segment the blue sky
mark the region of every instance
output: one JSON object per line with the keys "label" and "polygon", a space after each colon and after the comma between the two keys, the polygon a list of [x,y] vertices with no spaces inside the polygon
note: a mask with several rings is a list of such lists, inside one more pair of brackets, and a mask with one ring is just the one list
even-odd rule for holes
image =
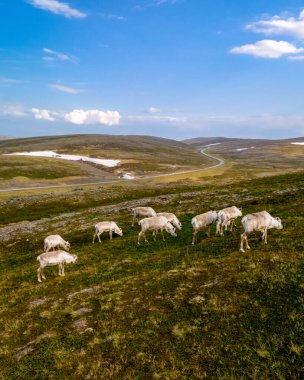
{"label": "blue sky", "polygon": [[1,23],[0,28],[0,135],[26,136],[80,133],[145,134],[179,139],[201,136],[214,136],[268,138],[282,138],[304,136],[304,109],[303,105],[304,71],[304,1],[268,0],[124,0],[0,0]]}

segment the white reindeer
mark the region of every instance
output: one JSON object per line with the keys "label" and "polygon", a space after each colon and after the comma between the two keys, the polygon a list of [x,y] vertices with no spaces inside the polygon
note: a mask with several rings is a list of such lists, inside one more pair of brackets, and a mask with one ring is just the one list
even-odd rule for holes
{"label": "white reindeer", "polygon": [[138,244],[140,244],[141,237],[144,236],[146,242],[149,242],[148,241],[145,234],[147,230],[153,231],[154,240],[156,240],[156,235],[158,231],[160,231],[162,235],[164,242],[165,240],[163,233],[163,229],[167,232],[172,236],[176,237],[175,229],[165,216],[154,216],[154,217],[150,217],[142,219],[138,222],[139,226],[140,224],[141,230],[138,235]]}
{"label": "white reindeer", "polygon": [[218,212],[216,211],[208,211],[208,212],[198,215],[193,218],[192,217],[191,223],[193,227],[193,235],[192,244],[194,245],[196,241],[196,237],[199,231],[202,229],[206,227],[207,229],[207,236],[211,235],[210,234],[210,230],[211,226],[214,222],[216,222],[218,216]]}
{"label": "white reindeer", "polygon": [[71,250],[70,249],[70,244],[69,242],[64,240],[60,235],[48,235],[44,240],[44,251],[47,252],[51,250],[51,249],[56,250],[54,249],[62,248],[67,251]]}
{"label": "white reindeer", "polygon": [[224,233],[224,227],[226,231],[227,230],[229,225],[231,226],[229,231],[232,231],[234,224],[236,218],[242,216],[242,209],[235,206],[231,206],[218,211],[218,218],[216,230],[216,233],[223,237]]}
{"label": "white reindeer", "polygon": [[38,282],[42,282],[42,279],[46,279],[43,272],[45,267],[48,266],[59,265],[59,276],[63,276],[65,275],[64,270],[64,264],[67,263],[73,263],[77,262],[77,256],[61,250],[57,250],[55,251],[47,252],[43,253],[37,257],[38,262],[39,260],[40,266],[37,271],[38,281]]}
{"label": "white reindeer", "polygon": [[162,216],[166,217],[169,222],[179,230],[181,230],[182,226],[181,222],[178,219],[174,213],[166,212],[161,212],[156,214],[158,215],[156,216]]}
{"label": "white reindeer", "polygon": [[138,221],[138,217],[151,217],[156,216],[156,213],[154,209],[150,207],[136,207],[132,209],[132,213],[133,217],[132,222],[132,227],[134,227],[134,224],[137,219]]}
{"label": "white reindeer", "polygon": [[95,225],[95,234],[94,234],[92,243],[94,243],[95,239],[96,235],[97,236],[100,243],[101,243],[100,236],[103,232],[109,232],[109,236],[111,241],[112,239],[113,232],[121,236],[123,235],[122,229],[118,227],[116,223],[112,221],[103,221],[105,222],[100,222]]}
{"label": "white reindeer", "polygon": [[247,235],[254,231],[262,231],[262,241],[267,245],[267,233],[268,229],[276,228],[277,229],[283,229],[282,223],[280,218],[276,217],[272,217],[267,211],[263,211],[247,215],[242,218],[242,222],[244,229],[244,233],[240,234],[241,240],[240,247],[240,251],[245,252],[243,246],[244,240],[246,244],[246,249],[250,249],[248,242]]}

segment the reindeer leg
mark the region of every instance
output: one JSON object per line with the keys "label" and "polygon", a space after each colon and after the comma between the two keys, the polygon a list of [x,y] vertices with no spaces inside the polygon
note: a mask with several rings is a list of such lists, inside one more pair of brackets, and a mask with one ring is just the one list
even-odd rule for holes
{"label": "reindeer leg", "polygon": [[241,240],[240,243],[240,250],[241,252],[245,252],[244,248],[243,247],[244,240],[246,239],[246,234],[244,233],[240,235]]}
{"label": "reindeer leg", "polygon": [[37,274],[38,282],[42,282],[41,277],[41,268],[40,266],[37,270]]}
{"label": "reindeer leg", "polygon": [[220,225],[221,225],[220,221],[217,221],[216,226],[216,235],[220,235]]}
{"label": "reindeer leg", "polygon": [[161,229],[161,232],[163,239],[164,242],[165,240],[163,232],[163,229]]}
{"label": "reindeer leg", "polygon": [[266,246],[267,242],[267,229],[265,229],[264,234],[264,243]]}
{"label": "reindeer leg", "polygon": [[140,244],[140,240],[143,233],[143,231],[140,231],[138,235],[138,239],[137,242],[139,246]]}
{"label": "reindeer leg", "polygon": [[223,223],[222,222],[220,229],[220,236],[224,236],[224,227],[226,231],[227,229],[227,225],[226,225]]}
{"label": "reindeer leg", "polygon": [[133,215],[132,223],[132,227],[134,227],[135,220],[137,219],[136,216],[137,215]]}
{"label": "reindeer leg", "polygon": [[230,230],[232,233],[234,225],[234,220],[235,219],[231,220],[231,226]]}
{"label": "reindeer leg", "polygon": [[206,233],[209,238],[211,231],[211,226],[209,226],[211,225],[207,226]]}
{"label": "reindeer leg", "polygon": [[44,274],[44,267],[41,268],[42,279],[46,280],[46,278]]}
{"label": "reindeer leg", "polygon": [[193,233],[192,245],[194,245],[196,241],[196,236],[198,232],[196,229]]}
{"label": "reindeer leg", "polygon": [[246,247],[246,249],[250,249],[250,247],[248,243],[248,238],[246,233],[245,237]]}

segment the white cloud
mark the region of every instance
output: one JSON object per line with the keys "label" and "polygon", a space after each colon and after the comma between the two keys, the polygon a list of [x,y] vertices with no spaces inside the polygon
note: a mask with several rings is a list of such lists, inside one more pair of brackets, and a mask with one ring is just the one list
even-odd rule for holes
{"label": "white cloud", "polygon": [[155,107],[149,107],[146,111],[147,113],[152,114],[159,113],[160,111],[161,110]]}
{"label": "white cloud", "polygon": [[49,87],[55,90],[57,90],[65,93],[72,94],[78,94],[82,91],[81,90],[70,87],[60,84],[50,84]]}
{"label": "white cloud", "polygon": [[304,50],[303,48],[298,48],[292,44],[286,41],[266,40],[262,40],[252,44],[248,44],[241,46],[232,48],[229,53],[236,54],[242,54],[251,55],[256,57],[267,58],[275,59],[287,54],[295,54],[302,53]]}
{"label": "white cloud", "polygon": [[44,109],[32,108],[31,111],[36,119],[40,120],[55,121],[55,118],[56,114],[51,111]]}
{"label": "white cloud", "polygon": [[274,132],[285,131],[292,134],[300,136],[304,133],[304,115],[284,115],[268,113],[252,115],[230,115],[200,116],[193,118],[189,118],[185,128],[189,131],[205,131],[214,134],[215,130],[219,131],[220,129],[226,135],[232,132],[238,135],[247,135],[253,137],[261,138],[267,134],[271,135]]}
{"label": "white cloud", "polygon": [[110,126],[113,125],[118,125],[120,120],[120,115],[118,111],[112,111],[88,110],[76,109],[64,115],[65,120],[74,124],[82,125],[85,124],[101,124]]}
{"label": "white cloud", "polygon": [[1,108],[0,115],[6,116],[19,117],[23,117],[27,116],[27,114],[23,106],[19,104],[4,104]]}
{"label": "white cloud", "polygon": [[169,4],[167,5],[172,5],[183,2],[185,0],[147,0],[142,3],[137,5],[136,5],[134,9],[138,11],[143,11],[147,9],[152,7],[164,5]]}
{"label": "white cloud", "polygon": [[187,122],[187,118],[183,117],[166,116],[146,115],[130,115],[124,117],[123,120],[124,121],[128,123],[136,123],[157,124],[162,124],[160,125],[167,124],[183,124]]}
{"label": "white cloud", "polygon": [[79,18],[79,19],[87,17],[87,14],[76,9],[71,8],[69,4],[68,3],[64,3],[56,0],[27,0],[28,3],[37,8],[45,10],[55,14],[61,15],[67,18]]}
{"label": "white cloud", "polygon": [[295,37],[300,39],[304,39],[304,9],[300,14],[298,18],[290,17],[275,16],[268,19],[262,20],[255,22],[246,25],[246,29],[250,30],[257,33],[261,33],[267,35],[287,35]]}
{"label": "white cloud", "polygon": [[15,78],[0,77],[0,85],[3,84],[1,85],[6,85],[17,84],[24,83],[24,81],[23,80],[13,79]]}
{"label": "white cloud", "polygon": [[105,13],[101,13],[100,15],[105,18],[107,18],[111,20],[122,21],[126,20],[126,17],[124,16],[113,14]]}
{"label": "white cloud", "polygon": [[48,61],[57,61],[55,60],[62,61],[68,61],[72,63],[77,64],[78,63],[78,59],[74,56],[59,52],[47,48],[43,48],[42,51],[48,55],[43,57],[43,60]]}
{"label": "white cloud", "polygon": [[34,115],[35,119],[51,121],[64,121],[75,124],[80,125],[96,125],[98,124],[111,126],[114,125],[118,125],[120,121],[120,115],[118,111],[108,111],[92,110],[88,110],[76,109],[70,112],[57,112],[46,109],[31,108],[30,112]]}
{"label": "white cloud", "polygon": [[181,115],[169,116],[147,115],[130,115],[121,117],[121,123],[122,127],[141,128],[149,133],[154,130],[160,132],[162,136],[169,131],[174,131],[175,136],[186,133],[187,136],[199,136],[202,134],[212,136],[220,134],[226,136],[240,136],[256,138],[272,138],[275,134],[288,136],[295,135],[300,136],[304,134],[304,115],[282,115],[278,114],[264,113],[265,114],[247,115],[234,114],[222,115]]}

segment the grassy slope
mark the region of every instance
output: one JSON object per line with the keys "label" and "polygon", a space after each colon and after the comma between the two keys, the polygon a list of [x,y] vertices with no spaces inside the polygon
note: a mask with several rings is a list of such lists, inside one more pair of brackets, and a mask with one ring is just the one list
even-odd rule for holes
{"label": "grassy slope", "polygon": [[0,142],[0,151],[4,153],[13,152],[17,150],[21,151],[38,150],[56,150],[61,153],[68,152],[72,153],[76,152],[99,156],[105,158],[122,159],[129,160],[141,158],[146,159],[152,159],[156,162],[173,163],[183,165],[200,164],[205,162],[205,158],[200,155],[198,151],[187,144],[173,140],[155,137],[145,136],[124,136],[102,135],[69,135],[65,136],[61,136],[39,137],[22,139],[18,139]]}
{"label": "grassy slope", "polygon": [[[213,143],[220,142],[220,144],[209,148],[208,152],[224,159],[227,164],[231,165],[227,172],[230,171],[230,175],[234,171],[236,176],[248,177],[272,175],[276,173],[285,173],[288,171],[294,171],[301,170],[304,166],[304,146],[292,145],[291,142],[304,141],[304,138],[300,138],[283,140],[265,140],[243,139],[234,139],[214,138],[211,140],[207,138],[197,138],[184,141],[198,148],[203,146],[210,141]],[[236,151],[247,147],[248,149],[240,151]]]}
{"label": "grassy slope", "polygon": [[[171,140],[154,137],[140,136],[81,135],[80,135],[64,136],[40,137],[0,141],[0,154],[18,151],[51,149],[63,153],[74,153],[97,157],[121,159],[121,163],[118,168],[101,168],[100,166],[83,163],[59,162],[50,159],[6,157],[0,155],[0,175],[2,188],[21,187],[27,186],[44,185],[58,183],[79,183],[80,177],[85,182],[116,180],[121,172],[132,172],[137,177],[146,176],[152,173],[167,173],[207,167],[213,165],[214,161],[199,153],[199,148],[208,143],[214,143],[220,141],[220,145],[209,147],[208,152],[223,158],[225,162],[225,167],[187,174],[179,174],[175,176],[162,177],[152,181],[164,183],[189,180],[196,181],[213,181],[216,175],[228,178],[250,178],[290,171],[296,171],[302,168],[304,163],[303,146],[290,145],[290,142],[302,139],[282,140],[256,140],[213,138],[201,138],[186,140],[187,144]],[[235,149],[254,146],[256,147],[239,152]]]}
{"label": "grassy slope", "polygon": [[[122,160],[118,168],[105,168],[99,165],[83,163],[80,175],[97,180],[110,180],[117,179],[119,172],[130,171],[138,176],[154,173],[160,173],[176,171],[182,169],[202,167],[211,165],[214,161],[200,154],[199,150],[181,142],[172,140],[146,136],[122,136],[100,135],[72,135],[68,136],[60,136],[40,137],[0,141],[0,164],[4,168],[0,170],[0,179],[7,180],[21,175],[33,181],[33,186],[40,179],[66,179],[79,169],[76,163],[70,162],[65,165],[62,161],[58,162],[53,160],[55,168],[51,168],[51,159],[32,158],[22,157],[22,165],[15,164],[21,158],[1,156],[1,154],[24,151],[53,150],[59,153],[79,154],[96,157]],[[7,187],[11,187],[9,183]]]}
{"label": "grassy slope", "polygon": [[183,140],[183,142],[190,145],[198,148],[206,146],[210,144],[229,144],[230,146],[233,144],[237,144],[235,145],[241,144],[242,146],[247,143],[252,144],[250,145],[256,144],[260,144],[267,143],[267,141],[271,141],[272,140],[254,139],[230,138],[222,137],[197,137],[199,138],[194,138]]}
{"label": "grassy slope", "polygon": [[68,161],[58,160],[54,160],[49,158],[45,158],[12,156],[0,156],[0,178],[4,180],[22,176],[30,180],[49,179],[56,179],[68,177],[85,176],[87,173]]}
{"label": "grassy slope", "polygon": [[[304,137],[289,139],[276,140],[254,139],[226,138],[217,137],[212,138],[195,138],[182,141],[194,147],[201,148],[209,144],[219,144],[211,147],[210,149],[219,151],[228,156],[230,154],[236,159],[240,154],[244,156],[248,154],[252,156],[252,157],[260,155],[260,151],[264,151],[265,157],[270,158],[267,154],[269,150],[270,153],[276,151],[279,156],[283,149],[291,152],[294,150],[301,149],[301,146],[293,145],[290,143],[297,142],[304,142]],[[250,148],[241,152],[235,150],[239,148]],[[257,149],[249,149],[252,147]]]}
{"label": "grassy slope", "polygon": [[[78,254],[79,264],[67,266],[65,278],[57,277],[57,268],[46,268],[47,281],[42,284],[36,282],[36,257],[41,251],[43,237],[54,228],[46,220],[44,230],[26,232],[1,245],[0,264],[1,293],[0,334],[2,344],[0,348],[2,379],[68,379],[72,378],[87,379],[270,379],[302,378],[304,374],[302,360],[304,344],[303,257],[304,237],[299,233],[303,225],[303,173],[261,179],[209,188],[190,194],[182,194],[169,200],[165,197],[149,202],[157,210],[176,210],[183,224],[183,229],[176,238],[136,246],[137,230],[130,227],[129,211],[114,210],[109,216],[102,208],[94,211],[83,206],[82,223],[75,219],[60,225],[60,233],[71,241],[73,253]],[[254,234],[249,238],[253,250],[243,254],[238,251],[240,226],[234,234],[229,233],[223,238],[212,237],[193,247],[190,243],[192,234],[190,220],[193,215],[212,208],[216,209],[231,204],[242,205],[245,213],[265,209],[283,219],[284,231],[269,231],[269,246],[263,246],[258,241],[258,235]],[[115,219],[124,231],[124,236],[109,241],[104,236],[102,244],[91,245],[94,220]],[[116,203],[124,198],[120,188],[108,195]],[[154,191],[156,196],[171,189],[158,186]],[[148,195],[143,187],[134,197],[140,198]],[[178,192],[178,186],[172,185],[171,192]],[[32,207],[31,203],[23,202],[23,208]],[[6,210],[7,219],[12,218]]]}
{"label": "grassy slope", "polygon": [[229,143],[231,147],[234,145],[237,147],[242,147],[246,146],[259,145],[259,146],[273,144],[275,145],[279,143],[288,143],[300,141],[304,141],[304,137],[293,138],[289,139],[274,140],[264,139],[254,139],[238,138],[216,137],[196,137],[198,138],[184,139],[183,142],[190,145],[200,147],[205,146],[209,144],[225,144]]}

